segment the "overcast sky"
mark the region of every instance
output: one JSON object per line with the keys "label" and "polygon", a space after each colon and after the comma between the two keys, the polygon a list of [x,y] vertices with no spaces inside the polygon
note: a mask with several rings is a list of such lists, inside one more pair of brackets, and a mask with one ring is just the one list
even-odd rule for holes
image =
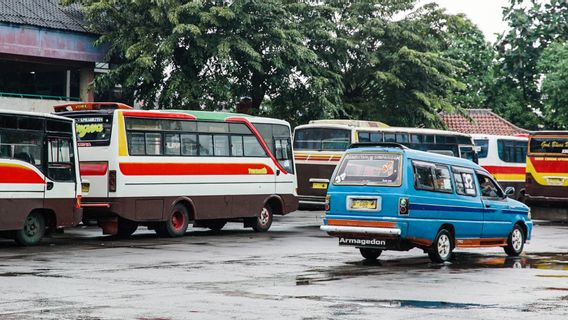
{"label": "overcast sky", "polygon": [[[506,23],[502,21],[502,7],[507,5],[508,0],[432,0],[441,6],[447,9],[448,13],[454,14],[463,13],[472,21],[476,24],[485,35],[487,40],[493,43],[497,37],[495,33],[501,34],[506,28]],[[425,4],[432,1],[424,1]]]}

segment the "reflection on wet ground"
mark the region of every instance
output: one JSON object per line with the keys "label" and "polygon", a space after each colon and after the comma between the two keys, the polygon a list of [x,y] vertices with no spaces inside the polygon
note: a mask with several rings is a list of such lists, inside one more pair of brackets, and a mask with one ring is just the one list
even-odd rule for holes
{"label": "reflection on wet ground", "polygon": [[[557,270],[568,271],[568,253],[537,253],[525,256],[515,257],[484,255],[472,253],[456,253],[454,258],[451,262],[442,264],[431,263],[427,257],[416,257],[400,259],[369,261],[363,260],[346,262],[345,265],[327,268],[314,268],[303,274],[296,277],[296,286],[307,285],[318,282],[332,281],[376,274],[381,275],[398,273],[406,271],[417,271],[435,269],[443,269],[460,273],[469,270],[488,268],[538,269]],[[564,277],[568,278],[568,273],[559,275],[543,275],[551,277]]]}

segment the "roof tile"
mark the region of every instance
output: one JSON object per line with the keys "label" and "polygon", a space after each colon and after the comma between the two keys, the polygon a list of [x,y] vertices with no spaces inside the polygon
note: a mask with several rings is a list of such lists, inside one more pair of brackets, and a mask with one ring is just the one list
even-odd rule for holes
{"label": "roof tile", "polygon": [[0,22],[4,22],[48,28],[61,30],[83,32],[88,32],[83,26],[82,16],[78,5],[73,5],[66,7],[59,6],[59,0],[2,0],[0,3]]}
{"label": "roof tile", "polygon": [[441,115],[442,119],[447,126],[449,130],[470,134],[480,134],[503,135],[513,136],[519,134],[527,134],[529,131],[518,127],[494,113],[489,109],[470,109],[468,110],[471,121],[462,115],[454,113],[442,113]]}

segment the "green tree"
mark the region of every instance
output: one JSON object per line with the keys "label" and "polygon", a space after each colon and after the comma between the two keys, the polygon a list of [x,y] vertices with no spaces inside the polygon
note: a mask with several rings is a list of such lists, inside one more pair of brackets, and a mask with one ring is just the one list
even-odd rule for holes
{"label": "green tree", "polygon": [[539,0],[510,0],[509,6],[504,9],[504,19],[508,22],[509,31],[501,36],[497,41],[500,80],[497,85],[496,100],[496,110],[515,123],[525,128],[536,129],[541,125],[547,127],[556,126],[554,117],[547,115],[541,97],[540,82],[541,74],[538,67],[541,56],[548,46],[555,41],[568,40],[568,2],[561,0],[550,0],[545,3]]}
{"label": "green tree", "polygon": [[456,91],[452,96],[452,103],[463,108],[487,108],[491,106],[489,99],[491,90],[494,83],[495,72],[494,68],[495,52],[479,28],[463,14],[457,15],[447,15],[447,31],[443,52],[444,56],[460,62],[462,71],[459,74],[459,80],[465,84],[465,90]]}
{"label": "green tree", "polygon": [[568,42],[558,42],[545,49],[539,61],[538,68],[543,75],[541,90],[542,94],[543,110],[546,122],[551,124],[550,129],[568,129]]}
{"label": "green tree", "polygon": [[[281,117],[297,124],[315,118],[330,117],[378,119],[396,125],[442,126],[437,112],[462,110],[451,101],[451,93],[466,87],[458,79],[461,69],[459,62],[442,54],[447,15],[434,5],[427,5],[414,10],[415,0],[373,0],[366,1],[346,0],[301,1],[283,0],[203,0],[199,1],[177,0],[65,0],[66,3],[81,3],[91,30],[101,34],[99,44],[108,46],[110,55],[117,64],[110,73],[96,79],[95,88],[106,89],[119,84],[136,99],[143,100],[148,108],[184,108],[231,109],[240,97],[248,96],[255,113]],[[412,10],[402,18],[397,17]]]}

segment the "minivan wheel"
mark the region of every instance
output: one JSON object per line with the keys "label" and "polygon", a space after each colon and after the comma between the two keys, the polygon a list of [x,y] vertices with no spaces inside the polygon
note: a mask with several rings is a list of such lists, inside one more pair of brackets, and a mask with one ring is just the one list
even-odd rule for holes
{"label": "minivan wheel", "polygon": [[435,240],[432,244],[428,252],[429,257],[432,262],[441,263],[451,260],[452,256],[452,251],[454,247],[453,238],[450,232],[445,229],[439,231]]}
{"label": "minivan wheel", "polygon": [[22,229],[15,232],[15,240],[19,245],[26,246],[32,246],[38,244],[43,237],[45,233],[46,229],[46,224],[45,219],[43,215],[39,213],[30,213],[26,218]]}
{"label": "minivan wheel", "polygon": [[510,256],[518,256],[523,250],[525,241],[525,237],[524,232],[520,225],[516,224],[515,225],[509,236],[507,241],[507,245],[504,247],[504,251]]}
{"label": "minivan wheel", "polygon": [[359,248],[361,254],[365,259],[370,261],[375,260],[381,255],[382,251],[383,250],[378,249],[366,248]]}

